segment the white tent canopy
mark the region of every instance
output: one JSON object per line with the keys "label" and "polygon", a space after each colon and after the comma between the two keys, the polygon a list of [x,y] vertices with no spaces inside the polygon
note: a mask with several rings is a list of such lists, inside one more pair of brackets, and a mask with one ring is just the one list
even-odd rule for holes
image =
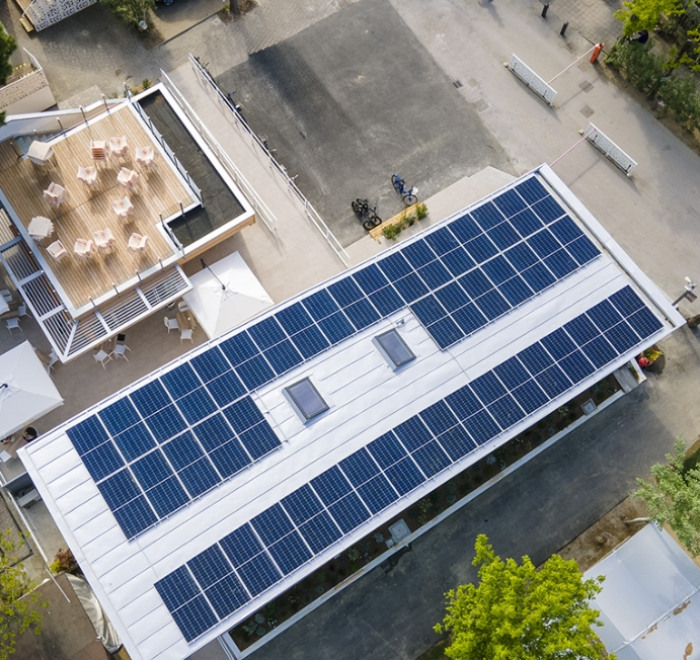
{"label": "white tent canopy", "polygon": [[212,264],[189,277],[194,289],[183,296],[192,311],[209,338],[217,337],[272,306],[273,301],[238,252],[234,253]]}
{"label": "white tent canopy", "polygon": [[0,356],[0,438],[4,438],[12,434],[27,424],[63,404],[63,400],[61,396],[29,341],[25,342]]}
{"label": "white tent canopy", "polygon": [[603,627],[596,631],[610,653],[614,652],[619,660],[657,660],[665,658],[700,660],[700,569],[670,535],[649,523],[645,528],[626,541],[585,573],[586,579],[605,575],[602,592],[593,599],[591,607],[600,611]]}

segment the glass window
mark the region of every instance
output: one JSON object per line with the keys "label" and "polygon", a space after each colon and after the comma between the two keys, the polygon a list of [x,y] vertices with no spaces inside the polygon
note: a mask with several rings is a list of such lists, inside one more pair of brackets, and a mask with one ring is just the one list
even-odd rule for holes
{"label": "glass window", "polygon": [[375,337],[373,341],[382,355],[387,361],[391,367],[395,369],[414,359],[415,356],[396,330],[392,329]]}
{"label": "glass window", "polygon": [[285,394],[299,415],[305,420],[309,420],[328,409],[328,406],[309,379],[306,378],[284,389]]}

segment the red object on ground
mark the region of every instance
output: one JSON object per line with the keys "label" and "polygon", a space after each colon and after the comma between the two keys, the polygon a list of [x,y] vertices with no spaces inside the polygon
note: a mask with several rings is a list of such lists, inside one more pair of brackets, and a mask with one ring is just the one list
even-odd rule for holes
{"label": "red object on ground", "polygon": [[651,363],[649,359],[644,356],[640,356],[637,361],[639,366],[642,368],[648,367]]}
{"label": "red object on ground", "polygon": [[595,47],[592,54],[590,59],[590,63],[596,63],[599,56],[604,46],[604,43],[598,43]]}

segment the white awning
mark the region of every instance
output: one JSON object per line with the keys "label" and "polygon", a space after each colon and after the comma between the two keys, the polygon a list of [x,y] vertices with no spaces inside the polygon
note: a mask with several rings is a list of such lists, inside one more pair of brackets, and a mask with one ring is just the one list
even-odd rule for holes
{"label": "white awning", "polygon": [[214,338],[237,326],[273,305],[273,301],[238,252],[234,253],[208,266],[189,278],[193,286],[192,290],[183,296],[209,338]]}
{"label": "white awning", "polygon": [[64,403],[61,396],[29,341],[25,342],[0,356],[0,437],[7,437],[29,423]]}

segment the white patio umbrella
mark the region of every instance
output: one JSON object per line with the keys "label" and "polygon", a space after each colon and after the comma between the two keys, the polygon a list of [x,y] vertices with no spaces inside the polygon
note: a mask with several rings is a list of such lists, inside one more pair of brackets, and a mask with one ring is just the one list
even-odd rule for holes
{"label": "white patio umbrella", "polygon": [[63,400],[61,396],[29,341],[25,342],[0,356],[0,439],[9,436],[34,420],[63,404]]}
{"label": "white patio umbrella", "polygon": [[237,251],[230,255],[205,267],[199,272],[189,277],[194,288],[183,296],[201,326],[209,338],[217,337],[270,307],[273,301]]}

